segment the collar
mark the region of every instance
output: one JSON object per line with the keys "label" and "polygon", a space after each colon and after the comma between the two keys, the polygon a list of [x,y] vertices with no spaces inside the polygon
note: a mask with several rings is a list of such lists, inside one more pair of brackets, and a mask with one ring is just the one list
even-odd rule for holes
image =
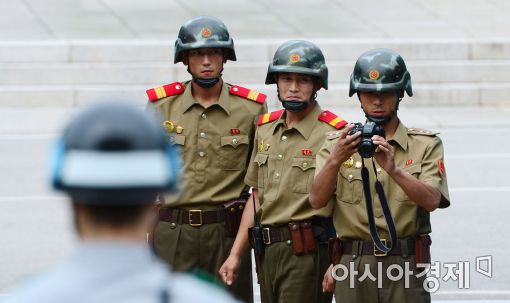
{"label": "collar", "polygon": [[[297,123],[292,129],[296,129],[307,141],[311,134],[320,114],[322,111],[318,103],[317,102],[312,111],[302,120]],[[286,127],[285,119],[287,111],[284,111],[280,118],[274,123],[273,130],[273,135],[277,130],[280,125],[281,126]]]}
{"label": "collar", "polygon": [[[192,94],[192,88],[191,81],[188,81],[182,85],[185,85],[185,89],[182,95],[183,101],[181,108],[183,114],[189,110],[193,106],[197,105],[201,106],[199,102],[195,100]],[[231,102],[231,97],[229,93],[229,89],[226,83],[223,81],[222,87],[218,101],[211,106],[218,106],[222,109],[230,116]]]}
{"label": "collar", "polygon": [[405,151],[407,150],[408,142],[408,131],[406,126],[399,120],[399,123],[393,137],[388,141],[392,141],[395,142]]}

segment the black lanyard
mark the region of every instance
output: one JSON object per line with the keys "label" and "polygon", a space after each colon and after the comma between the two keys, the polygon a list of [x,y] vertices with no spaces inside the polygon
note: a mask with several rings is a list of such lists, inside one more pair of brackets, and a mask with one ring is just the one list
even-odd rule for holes
{"label": "black lanyard", "polygon": [[375,164],[372,159],[372,163],[376,179],[375,188],[378,195],[390,236],[390,242],[387,247],[381,240],[376,227],[375,223],[372,199],[369,180],[369,174],[362,157],[362,168],[361,172],[365,199],[370,232],[373,241],[378,250],[386,253],[389,252],[396,243],[397,237],[394,221],[389,207],[387,201],[383,187],[378,179]]}

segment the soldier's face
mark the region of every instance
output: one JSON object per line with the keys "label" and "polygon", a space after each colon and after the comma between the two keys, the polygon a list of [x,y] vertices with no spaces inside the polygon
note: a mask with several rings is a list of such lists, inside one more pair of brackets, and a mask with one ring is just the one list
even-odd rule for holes
{"label": "soldier's face", "polygon": [[372,116],[377,117],[386,117],[394,112],[398,101],[398,96],[396,92],[392,91],[390,92],[359,92],[358,96],[362,107],[366,113]]}
{"label": "soldier's face", "polygon": [[315,84],[314,79],[310,76],[300,74],[290,73],[283,73],[278,75],[277,80],[279,93],[282,100],[289,101],[297,101],[304,100],[308,101],[312,96]]}
{"label": "soldier's face", "polygon": [[223,50],[220,48],[202,48],[198,49],[193,49],[188,51],[187,56],[184,61],[193,75],[199,78],[207,79],[219,77],[221,73],[223,68],[224,60]]}

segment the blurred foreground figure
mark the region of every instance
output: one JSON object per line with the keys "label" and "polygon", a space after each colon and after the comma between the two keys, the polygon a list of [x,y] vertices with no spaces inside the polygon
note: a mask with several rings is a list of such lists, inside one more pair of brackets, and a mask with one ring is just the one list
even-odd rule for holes
{"label": "blurred foreground figure", "polygon": [[53,187],[70,195],[75,227],[80,239],[80,243],[75,253],[60,266],[51,272],[24,285],[7,298],[5,302],[212,302],[231,302],[228,296],[213,286],[204,284],[188,276],[170,273],[165,265],[153,256],[146,242],[146,232],[153,219],[153,203],[159,191],[175,191],[180,166],[176,152],[168,142],[164,132],[154,118],[142,111],[123,104],[108,103],[95,106],[79,114],[68,126],[55,148],[53,172]]}

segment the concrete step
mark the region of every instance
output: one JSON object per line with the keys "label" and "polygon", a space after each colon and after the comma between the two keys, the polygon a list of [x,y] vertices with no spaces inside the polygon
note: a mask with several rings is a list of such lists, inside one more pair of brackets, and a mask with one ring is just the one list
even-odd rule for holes
{"label": "concrete step", "polygon": [[[170,62],[172,58],[174,41],[171,37],[167,40],[92,40],[12,41],[0,41],[0,62],[124,62],[161,61]],[[385,47],[394,49],[402,54],[406,60],[481,60],[510,59],[510,38],[492,39],[404,39],[313,39],[311,40],[321,47],[328,61],[345,60],[353,63],[362,52],[375,47]],[[252,39],[248,40],[235,40],[236,53],[239,61],[244,62],[262,61],[267,63],[272,57],[277,46],[288,39]]]}
{"label": "concrete step", "polygon": [[[4,63],[0,65],[0,84],[5,85],[125,85],[129,84],[150,86],[169,83],[178,79],[185,79],[189,77],[185,67],[181,64],[175,65],[169,62],[147,62],[143,63]],[[474,61],[460,60],[425,61],[407,61],[414,83],[468,83],[472,82],[491,83],[510,83],[510,60],[478,60]],[[228,62],[224,71],[225,78],[235,83],[264,83],[267,71],[267,62],[246,63],[238,62]],[[348,83],[353,67],[353,62],[342,61],[328,62],[330,83]]]}
{"label": "concrete step", "polygon": [[[54,107],[70,109],[108,98],[112,99],[126,99],[137,105],[145,104],[147,100],[145,93],[147,86],[135,85],[26,85],[14,85],[10,86],[2,85],[0,89],[0,108],[17,107]],[[481,105],[502,106],[508,106],[510,99],[510,83],[494,84],[466,83],[458,84],[445,84],[423,83],[414,85],[415,95],[411,98],[405,97],[404,102],[410,106],[455,106],[462,105],[477,106]],[[318,100],[325,107],[334,107],[351,106],[357,102],[356,97],[348,98],[348,84],[333,84],[328,91],[319,91]],[[276,96],[276,89],[274,85],[269,86],[258,84],[242,84],[268,95],[268,106],[273,109],[279,106]]]}

